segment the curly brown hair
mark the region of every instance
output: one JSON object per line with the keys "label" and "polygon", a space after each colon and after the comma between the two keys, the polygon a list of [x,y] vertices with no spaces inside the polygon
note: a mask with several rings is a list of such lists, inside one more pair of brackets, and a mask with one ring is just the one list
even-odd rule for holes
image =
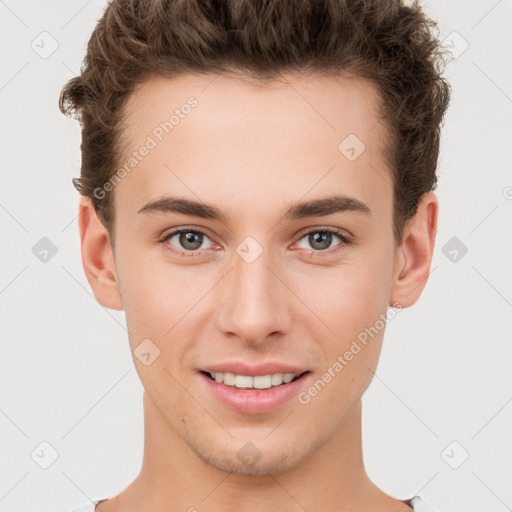
{"label": "curly brown hair", "polygon": [[65,115],[73,114],[79,119],[82,129],[82,154],[81,177],[73,179],[73,184],[81,194],[90,198],[101,222],[112,236],[114,219],[112,190],[101,199],[93,192],[110,180],[120,162],[123,149],[123,108],[132,92],[152,76],[173,77],[188,73],[224,73],[253,78],[262,83],[281,77],[287,72],[310,73],[368,79],[376,85],[382,99],[380,107],[388,138],[385,160],[392,171],[393,189],[393,226],[395,241],[400,246],[406,221],[415,214],[421,195],[436,188],[441,124],[450,100],[451,86],[442,76],[445,52],[438,38],[437,23],[426,16],[417,2],[408,7],[397,0],[112,0],[106,7],[90,38],[80,75],[68,81],[60,93],[59,108]]}

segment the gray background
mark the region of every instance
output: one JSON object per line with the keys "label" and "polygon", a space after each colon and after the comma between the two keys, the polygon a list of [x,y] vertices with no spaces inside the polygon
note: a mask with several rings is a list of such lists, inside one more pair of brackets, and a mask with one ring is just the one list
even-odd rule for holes
{"label": "gray background", "polygon": [[[130,355],[123,313],[105,309],[94,299],[82,269],[77,222],[78,195],[70,181],[80,173],[79,123],[60,114],[57,105],[60,88],[79,70],[87,40],[104,7],[104,0],[39,2],[0,0],[1,75],[0,80],[1,157],[0,216],[3,254],[0,278],[1,337],[0,381],[0,511],[68,511],[77,505],[118,493],[136,477],[141,463],[143,444],[142,389]],[[453,87],[453,97],[443,134],[439,173],[440,218],[431,275],[423,296],[415,306],[401,312],[389,323],[377,374],[364,397],[363,435],[365,464],[371,479],[387,493],[403,499],[418,494],[444,512],[497,512],[512,510],[512,371],[512,273],[512,170],[510,152],[512,141],[512,0],[450,1],[433,0],[423,4],[429,14],[438,20],[441,34],[456,56],[445,73]],[[58,252],[41,253],[49,243],[40,239],[47,237]]]}

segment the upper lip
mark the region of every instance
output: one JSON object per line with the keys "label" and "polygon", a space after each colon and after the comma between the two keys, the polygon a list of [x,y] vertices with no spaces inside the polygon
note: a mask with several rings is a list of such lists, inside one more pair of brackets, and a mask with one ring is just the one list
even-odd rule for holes
{"label": "upper lip", "polygon": [[260,376],[278,373],[288,373],[296,375],[299,375],[309,370],[304,368],[278,362],[269,362],[262,364],[252,365],[242,362],[225,362],[201,368],[201,371],[216,373],[214,372],[231,373],[236,375],[253,376]]}

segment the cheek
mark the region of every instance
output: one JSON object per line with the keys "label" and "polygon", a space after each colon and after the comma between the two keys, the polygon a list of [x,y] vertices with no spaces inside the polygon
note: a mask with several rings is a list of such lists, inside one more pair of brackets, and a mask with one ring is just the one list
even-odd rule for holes
{"label": "cheek", "polygon": [[317,346],[323,354],[324,366],[322,372],[330,369],[336,376],[328,386],[330,391],[323,393],[324,399],[337,400],[344,397],[350,401],[348,397],[354,393],[354,398],[365,389],[370,382],[378,362],[386,325],[386,313],[389,302],[392,281],[390,277],[392,266],[391,258],[377,258],[370,264],[371,257],[369,253],[366,257],[347,259],[345,263],[331,272],[321,269],[314,274],[304,273],[301,279],[305,302],[318,317],[308,316],[309,329],[313,322],[320,328],[311,334],[312,338],[317,340]]}
{"label": "cheek", "polygon": [[318,286],[310,286],[310,297],[312,308],[328,329],[321,327],[326,336],[321,336],[318,331],[312,335],[323,355],[323,361],[315,380],[302,397],[301,403],[312,403],[308,411],[317,411],[320,415],[325,410],[330,410],[340,421],[356,401],[361,397],[373,378],[373,373],[377,367],[386,325],[386,314],[389,297],[385,291],[388,284],[383,272],[350,267],[350,271],[342,272],[336,279],[332,279],[327,293],[321,293]]}
{"label": "cheek", "polygon": [[190,268],[186,271],[164,263],[140,264],[141,259],[133,257],[126,261],[122,278],[123,299],[128,329],[130,345],[133,352],[145,338],[155,342],[160,351],[160,361],[166,361],[166,367],[179,365],[181,356],[186,350],[187,340],[195,340],[199,338],[197,331],[201,324],[195,321],[203,303],[201,299],[207,290],[215,283],[207,284],[207,275],[198,276],[198,267]]}
{"label": "cheek", "polygon": [[153,339],[157,342],[173,324],[177,304],[181,303],[176,299],[177,295],[182,295],[184,291],[176,292],[179,288],[173,280],[172,275],[153,264],[150,264],[133,249],[127,257],[123,258],[116,267],[119,278],[120,289],[128,327],[132,349],[145,338]]}
{"label": "cheek", "polygon": [[381,263],[382,266],[357,264],[342,266],[327,273],[324,269],[314,272],[304,273],[301,278],[301,296],[306,304],[329,329],[332,335],[341,341],[356,335],[362,329],[373,324],[387,309],[391,288],[391,282],[387,266]]}

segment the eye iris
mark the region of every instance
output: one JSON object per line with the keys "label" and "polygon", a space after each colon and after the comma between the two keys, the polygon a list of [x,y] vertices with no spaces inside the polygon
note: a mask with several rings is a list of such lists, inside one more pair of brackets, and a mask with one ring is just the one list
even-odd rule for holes
{"label": "eye iris", "polygon": [[[203,239],[202,238],[202,234],[198,233],[190,232],[181,232],[179,238],[179,244],[186,249],[193,250],[197,250],[202,244]],[[192,247],[188,246],[189,243],[191,243]]]}
{"label": "eye iris", "polygon": [[[316,232],[309,235],[309,242],[314,249],[319,250],[326,249],[331,245],[332,239],[332,233],[328,232]],[[315,245],[319,242],[320,246]]]}

